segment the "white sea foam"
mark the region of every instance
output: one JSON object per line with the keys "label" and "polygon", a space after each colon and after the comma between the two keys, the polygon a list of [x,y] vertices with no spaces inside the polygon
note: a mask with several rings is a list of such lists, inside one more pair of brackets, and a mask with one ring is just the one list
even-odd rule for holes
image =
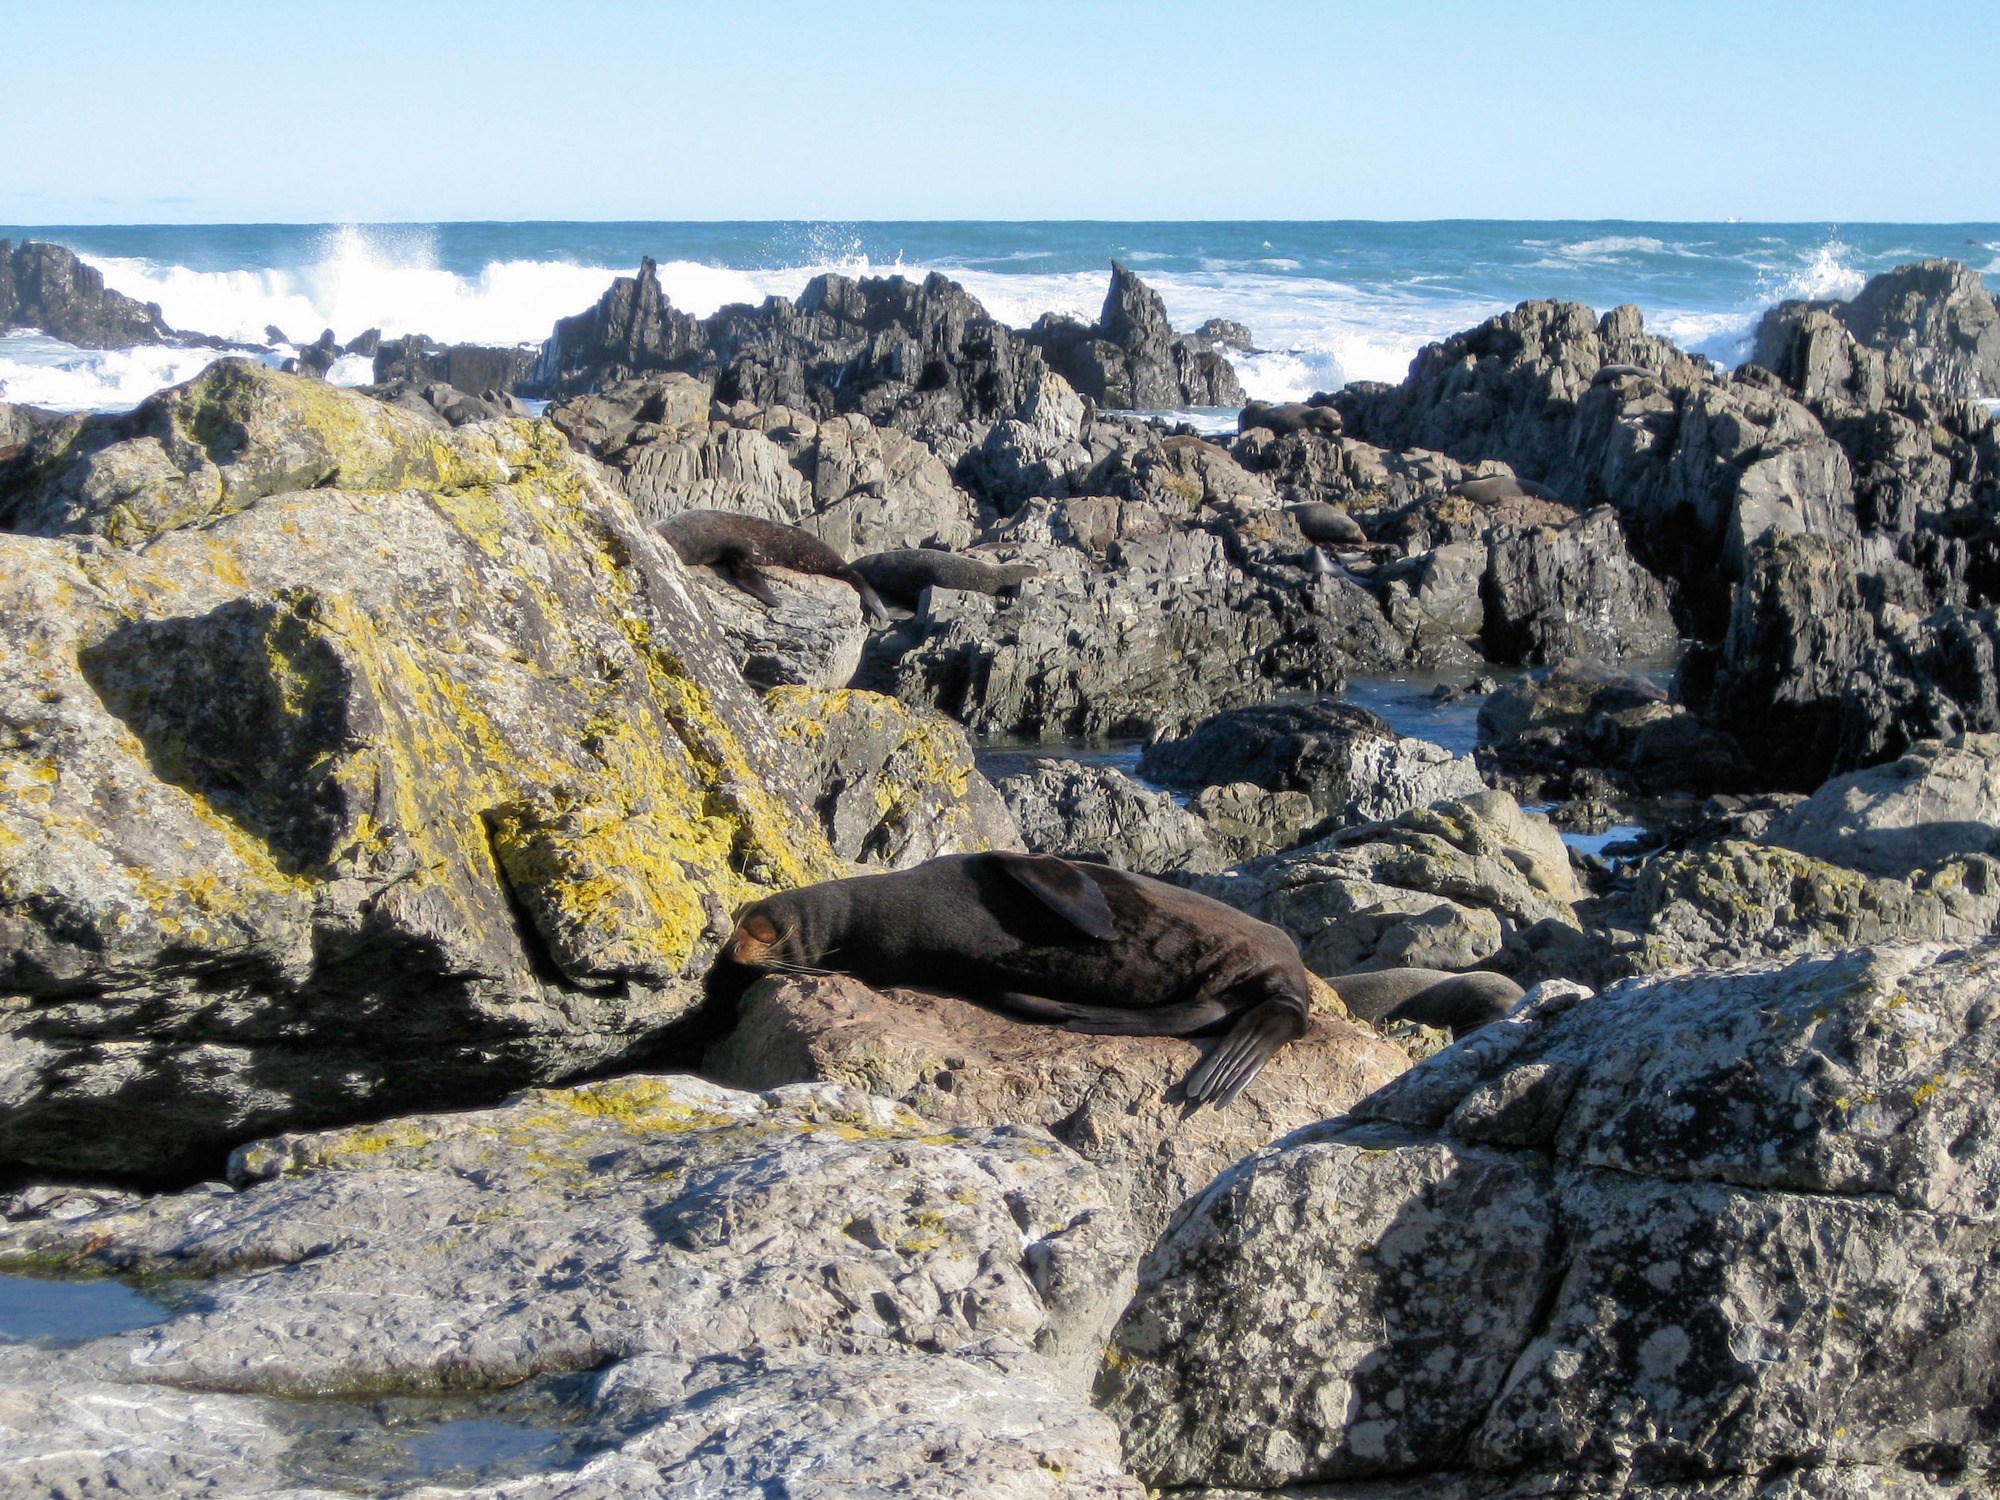
{"label": "white sea foam", "polygon": [[118,410],[133,407],[156,391],[191,378],[221,355],[214,350],[148,346],[119,350],[80,349],[30,329],[0,335],[0,400],[61,411]]}
{"label": "white sea foam", "polygon": [[1815,248],[1807,263],[1777,285],[1770,298],[1773,303],[1789,299],[1819,300],[1852,298],[1863,288],[1867,279],[1865,273],[1849,264],[1846,257],[1853,253],[1849,246],[1836,239],[1830,239]]}

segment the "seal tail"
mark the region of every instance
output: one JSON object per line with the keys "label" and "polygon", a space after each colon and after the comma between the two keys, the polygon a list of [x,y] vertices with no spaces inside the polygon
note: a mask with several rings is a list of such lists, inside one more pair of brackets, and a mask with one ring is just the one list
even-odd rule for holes
{"label": "seal tail", "polygon": [[1190,1072],[1183,1086],[1183,1096],[1190,1105],[1210,1104],[1219,1109],[1231,1103],[1253,1079],[1278,1049],[1304,1032],[1306,1024],[1301,1005],[1291,997],[1273,997],[1249,1010],[1217,1046]]}

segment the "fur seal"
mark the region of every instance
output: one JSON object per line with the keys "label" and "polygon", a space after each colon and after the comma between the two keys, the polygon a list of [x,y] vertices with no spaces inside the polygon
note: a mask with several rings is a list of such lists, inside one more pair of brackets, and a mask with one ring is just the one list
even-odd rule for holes
{"label": "fur seal", "polygon": [[1595,385],[1623,378],[1642,378],[1660,380],[1658,372],[1645,367],[1628,363],[1612,363],[1601,366],[1592,376],[1591,384]]}
{"label": "fur seal", "polygon": [[1508,1015],[1526,992],[1509,977],[1488,971],[1462,973],[1405,967],[1345,975],[1328,980],[1352,1015],[1376,1025],[1385,1021],[1410,1021],[1451,1031],[1455,1039]]}
{"label": "fur seal", "polygon": [[838,579],[854,587],[869,618],[877,624],[888,623],[888,612],[868,581],[853,569],[831,547],[802,529],[750,516],[717,510],[691,509],[658,522],[655,529],[687,565],[716,565],[736,586],[770,607],[778,602],[761,570],[769,566]]}
{"label": "fur seal", "polygon": [[862,557],[851,566],[883,597],[914,609],[925,586],[995,595],[1014,590],[1026,579],[1043,576],[1046,570],[1026,564],[995,564],[933,548],[893,550]]}
{"label": "fur seal", "polygon": [[1317,406],[1300,402],[1277,403],[1251,401],[1244,406],[1239,415],[1239,432],[1245,432],[1258,427],[1265,428],[1280,436],[1298,432],[1310,432],[1329,437],[1341,436],[1345,424],[1338,410],[1330,406]]}
{"label": "fur seal", "polygon": [[1285,506],[1286,513],[1292,516],[1307,539],[1319,546],[1367,545],[1368,539],[1362,528],[1342,508],[1322,502],[1302,502]]}
{"label": "fur seal", "polygon": [[1479,505],[1492,505],[1524,497],[1547,501],[1559,501],[1560,497],[1552,490],[1536,482],[1521,480],[1512,476],[1501,475],[1464,481],[1452,487],[1448,493]]}
{"label": "fur seal", "polygon": [[982,853],[938,857],[903,871],[823,882],[758,901],[741,912],[726,951],[736,963],[755,969],[841,972],[872,984],[928,986],[959,995],[1016,1017],[1092,1034],[1188,1035],[1227,1025],[1223,1039],[1190,1072],[1182,1089],[1188,1103],[1226,1105],[1248,1084],[1273,1053],[1308,1029],[1309,983],[1295,944],[1284,932],[1210,898],[1130,872],[1040,854]]}

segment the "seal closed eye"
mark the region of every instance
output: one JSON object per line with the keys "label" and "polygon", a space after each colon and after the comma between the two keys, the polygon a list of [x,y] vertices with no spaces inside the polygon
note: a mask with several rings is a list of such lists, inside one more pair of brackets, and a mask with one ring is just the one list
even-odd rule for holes
{"label": "seal closed eye", "polygon": [[825,882],[758,901],[741,913],[727,950],[736,962],[762,970],[814,969],[845,973],[877,986],[924,986],[951,992],[1014,1016],[1093,1034],[1190,1035],[1227,1027],[1221,1041],[1188,1075],[1182,1090],[1189,1103],[1225,1105],[1247,1085],[1273,1053],[1307,1029],[1310,1004],[1306,975],[1295,945],[1284,932],[1210,898],[1133,873],[1041,855],[993,853],[939,857],[904,871]]}

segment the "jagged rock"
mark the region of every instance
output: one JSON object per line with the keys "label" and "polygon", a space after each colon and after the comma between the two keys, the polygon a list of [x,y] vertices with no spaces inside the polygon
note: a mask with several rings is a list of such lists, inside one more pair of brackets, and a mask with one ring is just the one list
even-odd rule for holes
{"label": "jagged rock", "polygon": [[1003,510],[1011,511],[1033,496],[1066,497],[1097,460],[1083,441],[1088,415],[1087,404],[1060,375],[1046,371],[1037,379],[1018,415],[994,423],[980,447],[960,462],[967,481]]}
{"label": "jagged rock", "polygon": [[30,327],[70,344],[90,348],[119,348],[164,342],[174,337],[157,304],[142,303],[104,287],[102,275],[64,247],[44,242],[0,240],[0,331]]}
{"label": "jagged rock", "polygon": [[727,640],[745,681],[758,688],[798,686],[816,689],[843,689],[853,680],[870,633],[857,592],[845,581],[776,568],[761,570],[777,602],[774,606],[761,602],[709,568],[690,569],[697,581],[703,611]]}
{"label": "jagged rock", "polygon": [[1955,397],[1976,398],[2000,395],[2000,308],[1978,273],[1951,259],[1933,259],[1897,267],[1874,277],[1850,301],[1821,303],[1785,302],[1767,312],[1759,326],[1754,359],[1774,371],[1791,360],[1797,330],[1806,314],[1817,312],[1837,322],[1865,346],[1889,355],[1905,375]]}
{"label": "jagged rock", "polygon": [[1206,872],[1220,869],[1228,860],[1210,844],[1203,818],[1176,804],[1170,793],[1149,789],[1115,769],[1067,760],[1042,760],[1029,770],[999,779],[994,785],[1019,826],[1023,845],[1029,851],[1067,856],[1100,855],[1116,867],[1153,875],[1177,871]]}
{"label": "jagged rock", "polygon": [[1220,864],[1227,865],[1290,848],[1310,837],[1310,831],[1323,820],[1310,794],[1294,789],[1270,790],[1251,781],[1201,787],[1188,798],[1188,810],[1203,823],[1208,844],[1220,854]]}
{"label": "jagged rock", "polygon": [[935,547],[953,551],[971,543],[978,508],[970,495],[956,486],[950,470],[925,444],[892,427],[878,427],[860,415],[833,416],[819,421],[781,407],[733,411],[732,420],[746,420],[772,438],[806,482],[809,510],[797,522],[849,557],[898,548]]}
{"label": "jagged rock", "polygon": [[1064,315],[1046,314],[1025,336],[1043,351],[1050,366],[1077,390],[1107,408],[1166,409],[1184,406],[1241,406],[1246,398],[1228,360],[1203,341],[1176,338],[1157,294],[1116,261],[1098,324],[1090,327]]}
{"label": "jagged rock", "polygon": [[[884,1101],[824,1083],[749,1095],[686,1076],[636,1076],[559,1091],[532,1091],[495,1110],[401,1118],[351,1130],[254,1142],[232,1158],[234,1193],[216,1184],[66,1220],[26,1219],[0,1226],[0,1265],[69,1266],[174,1280],[191,1294],[157,1325],[0,1361],[0,1410],[44,1396],[36,1413],[72,1439],[114,1431],[167,1451],[161,1458],[40,1452],[41,1472],[166,1471],[205,1464],[236,1493],[268,1492],[243,1480],[271,1478],[310,1404],[281,1398],[494,1391],[570,1371],[598,1371],[573,1409],[586,1430],[569,1467],[521,1480],[517,1494],[677,1493],[693,1474],[760,1474],[897,1484],[926,1439],[958,1482],[985,1477],[1004,1495],[1138,1496],[1115,1471],[1115,1434],[1079,1401],[1129,1285],[1135,1243],[1111,1182],[1038,1129],[945,1127]],[[239,1420],[207,1454],[191,1438]],[[362,1406],[355,1427],[382,1419]]]}
{"label": "jagged rock", "polygon": [[1949,742],[1923,742],[1896,762],[1830,780],[1801,805],[1775,820],[1766,836],[1770,842],[1811,856],[1876,875],[1901,878],[1953,855],[2000,855],[2000,735],[1968,735]]}
{"label": "jagged rock", "polygon": [[1733,737],[1707,727],[1651,680],[1572,659],[1538,678],[1526,677],[1500,687],[1480,708],[1481,759],[1540,795],[1596,795],[1607,774],[1615,791],[1654,795],[1676,793],[1700,795],[1741,790],[1749,785],[1752,773]]}
{"label": "jagged rock", "polygon": [[1175,1088],[1206,1045],[1178,1038],[1087,1036],[1016,1021],[956,998],[899,990],[877,992],[845,976],[801,976],[761,980],[743,999],[737,1029],[708,1053],[704,1071],[742,1086],[760,1088],[808,1080],[831,1080],[905,1103],[939,1122],[1043,1126],[1122,1185],[1138,1232],[1149,1240],[1185,1198],[1245,1152],[1346,1107],[1400,1073],[1408,1058],[1369,1028],[1347,1019],[1336,997],[1323,992],[1311,1032],[1281,1049],[1230,1107],[1187,1114]]}
{"label": "jagged rock", "polygon": [[858,691],[818,692],[802,687],[783,687],[766,696],[766,706],[780,735],[790,743],[805,775],[804,784],[837,855],[866,865],[903,869],[940,855],[1025,847],[1008,802],[976,768],[964,729],[938,713],[913,708],[885,695]]}
{"label": "jagged rock", "polygon": [[[697,1002],[731,904],[841,870],[784,770],[785,752],[704,616],[680,563],[545,423],[416,429],[380,403],[306,379],[238,366],[162,394],[152,407],[220,445],[233,514],[176,529],[148,510],[141,552],[82,537],[0,535],[0,994],[0,1160],[74,1172],[188,1172],[257,1128],[350,1119],[558,1078],[621,1058]],[[54,481],[125,473],[124,450],[166,451],[143,436],[51,458]],[[333,469],[349,487],[279,492]],[[85,502],[104,496],[94,483],[65,491]]]}
{"label": "jagged rock", "polygon": [[461,488],[508,481],[507,467],[489,442],[444,437],[432,422],[357,395],[234,358],[219,360],[188,382],[160,392],[126,415],[77,415],[41,430],[0,484],[0,521],[13,530],[48,536],[91,532],[123,546],[135,546],[167,530],[212,522],[271,495],[338,486],[359,490]]}
{"label": "jagged rock", "polygon": [[1249,782],[1270,791],[1306,792],[1320,817],[1334,827],[1392,818],[1408,809],[1484,789],[1471,758],[1454,755],[1432,742],[1399,737],[1380,716],[1346,703],[1305,701],[1228,710],[1202,721],[1183,738],[1155,740],[1141,758],[1140,773],[1165,785],[1188,787]]}
{"label": "jagged rock", "polygon": [[1943,854],[1895,878],[1871,874],[1782,847],[1727,838],[1700,848],[1663,853],[1645,862],[1631,891],[1600,918],[1609,930],[1606,951],[1610,972],[1654,973],[1899,940],[1976,942],[2000,931],[2000,860],[1983,853]]}
{"label": "jagged rock", "polygon": [[379,343],[373,354],[373,376],[376,384],[395,383],[421,387],[440,382],[472,397],[506,397],[527,375],[535,362],[535,352],[514,346],[499,347],[464,344],[441,346],[419,334]]}
{"label": "jagged rock", "polygon": [[1193,337],[1233,353],[1251,353],[1254,348],[1254,336],[1247,326],[1232,320],[1216,317],[1204,321],[1196,331]]}
{"label": "jagged rock", "polygon": [[1488,658],[1498,662],[1550,663],[1567,659],[1654,655],[1673,647],[1678,637],[1665,585],[1630,558],[1619,519],[1611,507],[1601,506],[1559,527],[1496,528],[1480,593],[1486,606],[1482,634]]}
{"label": "jagged rock", "polygon": [[[1412,1070],[1343,1120],[1312,1128],[1238,1165],[1190,1203],[1148,1259],[1099,1381],[1099,1401],[1124,1427],[1128,1462],[1149,1486],[1277,1488],[1397,1475],[1421,1495],[1850,1493],[1840,1478],[1922,1462],[1927,1473],[1990,1477],[1994,1251],[1990,1214],[2000,1195],[2000,1166],[1983,1126],[1999,1044],[1993,955],[1911,946],[1618,986],[1590,1001],[1552,993]],[[1419,1476],[1451,1478],[1468,1488],[1427,1490]]]}
{"label": "jagged rock", "polygon": [[720,401],[789,406],[821,418],[849,412],[911,432],[1000,419],[1020,409],[1044,369],[1041,353],[991,318],[961,287],[934,272],[918,285],[901,277],[852,279],[832,273],[815,278],[794,302],[771,298],[761,307],[727,306],[705,321],[676,312],[659,287],[655,262],[646,257],[636,278],[618,278],[593,310],[558,322],[524,388],[554,396],[599,389],[639,374],[676,370],[713,380]]}
{"label": "jagged rock", "polygon": [[1483,791],[1407,811],[1392,821],[1353,826],[1309,846],[1191,882],[1194,888],[1283,928],[1298,942],[1309,968],[1323,976],[1390,967],[1469,968],[1495,960],[1512,934],[1545,922],[1576,929],[1572,904],[1582,897],[1560,837],[1545,818],[1524,812],[1503,792]]}

